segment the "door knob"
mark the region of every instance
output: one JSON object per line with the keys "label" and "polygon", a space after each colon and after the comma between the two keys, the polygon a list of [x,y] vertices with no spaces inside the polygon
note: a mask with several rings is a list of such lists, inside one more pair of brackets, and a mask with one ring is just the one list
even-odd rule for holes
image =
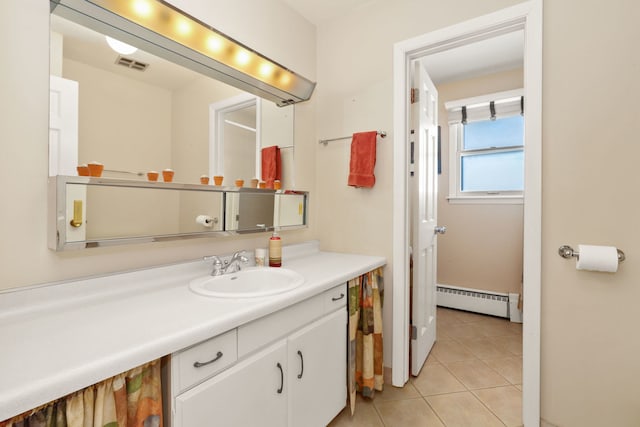
{"label": "door knob", "polygon": [[434,228],[434,233],[437,234],[445,234],[447,230],[446,226],[437,226],[435,227]]}

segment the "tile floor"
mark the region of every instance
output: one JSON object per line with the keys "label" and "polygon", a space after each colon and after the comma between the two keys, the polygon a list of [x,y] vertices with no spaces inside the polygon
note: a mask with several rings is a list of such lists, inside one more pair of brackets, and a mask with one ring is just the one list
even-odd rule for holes
{"label": "tile floor", "polygon": [[499,318],[438,307],[437,318],[437,340],[419,376],[413,377],[402,389],[386,385],[383,393],[377,393],[373,400],[363,399],[358,395],[355,414],[352,418],[347,407],[328,426],[333,427],[353,426],[418,427],[466,427],[521,426],[522,398],[522,325]]}

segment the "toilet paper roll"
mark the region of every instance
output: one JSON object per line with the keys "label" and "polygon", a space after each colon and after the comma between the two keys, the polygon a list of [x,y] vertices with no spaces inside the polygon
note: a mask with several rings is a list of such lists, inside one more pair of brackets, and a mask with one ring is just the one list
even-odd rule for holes
{"label": "toilet paper roll", "polygon": [[616,247],[608,246],[578,245],[578,250],[579,254],[576,266],[577,270],[584,270],[606,272],[616,272],[618,268],[618,256]]}
{"label": "toilet paper roll", "polygon": [[213,225],[213,218],[207,215],[198,215],[196,218],[196,223],[197,223],[204,226],[205,227],[212,227]]}

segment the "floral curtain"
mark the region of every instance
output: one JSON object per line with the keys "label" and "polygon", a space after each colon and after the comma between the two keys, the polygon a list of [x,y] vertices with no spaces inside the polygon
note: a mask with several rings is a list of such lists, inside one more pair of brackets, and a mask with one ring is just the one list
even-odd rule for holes
{"label": "floral curtain", "polygon": [[351,413],[354,414],[356,392],[360,392],[363,397],[373,398],[375,390],[382,391],[383,385],[383,349],[382,326],[383,284],[383,271],[381,267],[348,282],[349,302],[349,343],[348,352],[349,364],[348,381]]}
{"label": "floral curtain", "polygon": [[0,427],[163,427],[160,359],[156,360],[57,400],[8,420],[0,422]]}

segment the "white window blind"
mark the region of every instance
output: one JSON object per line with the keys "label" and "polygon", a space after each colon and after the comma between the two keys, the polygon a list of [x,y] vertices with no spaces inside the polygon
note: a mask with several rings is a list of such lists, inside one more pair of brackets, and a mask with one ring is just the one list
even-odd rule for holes
{"label": "white window blind", "polygon": [[519,89],[510,91],[500,92],[482,96],[453,101],[445,103],[445,107],[448,112],[448,116],[449,124],[458,123],[462,123],[462,113],[463,107],[466,107],[466,114],[467,122],[491,119],[491,111],[490,106],[492,101],[494,104],[496,118],[506,117],[517,114],[520,114],[522,110],[521,105],[523,93],[523,89]]}
{"label": "white window blind", "polygon": [[444,103],[448,113],[450,154],[449,187],[449,202],[479,202],[490,203],[521,202],[523,192],[524,141],[522,112],[524,101],[522,97],[523,89],[489,94],[482,96]]}

